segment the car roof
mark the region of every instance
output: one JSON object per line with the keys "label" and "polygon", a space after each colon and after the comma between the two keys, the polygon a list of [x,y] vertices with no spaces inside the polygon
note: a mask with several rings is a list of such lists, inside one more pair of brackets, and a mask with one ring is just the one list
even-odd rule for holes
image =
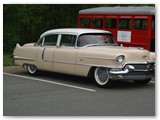
{"label": "car roof", "polygon": [[41,38],[47,35],[54,34],[73,34],[78,35],[86,33],[107,33],[111,34],[111,32],[104,30],[91,29],[81,28],[61,28],[59,29],[55,29],[49,30],[43,33],[40,37]]}
{"label": "car roof", "polygon": [[123,7],[118,6],[114,7],[100,7],[94,8],[84,9],[79,11],[79,14],[113,14],[111,15],[116,14],[142,14],[151,15],[155,15],[155,7],[141,6],[143,7],[133,7],[135,6]]}

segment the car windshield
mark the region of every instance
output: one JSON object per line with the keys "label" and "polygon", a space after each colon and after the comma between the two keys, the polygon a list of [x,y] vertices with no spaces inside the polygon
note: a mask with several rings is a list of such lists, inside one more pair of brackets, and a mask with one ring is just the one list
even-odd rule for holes
{"label": "car windshield", "polygon": [[91,46],[98,45],[96,46],[103,45],[101,46],[105,45],[108,45],[115,44],[113,37],[111,34],[105,34],[95,33],[97,34],[93,33],[91,34],[83,34],[79,36],[77,43],[77,47]]}

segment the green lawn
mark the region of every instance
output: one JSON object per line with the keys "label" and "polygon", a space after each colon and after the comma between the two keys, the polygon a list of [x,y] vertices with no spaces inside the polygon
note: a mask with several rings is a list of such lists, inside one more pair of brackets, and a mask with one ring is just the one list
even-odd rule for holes
{"label": "green lawn", "polygon": [[4,67],[9,66],[13,66],[14,65],[13,62],[13,58],[11,58],[11,54],[6,54],[4,55],[3,56],[3,65]]}

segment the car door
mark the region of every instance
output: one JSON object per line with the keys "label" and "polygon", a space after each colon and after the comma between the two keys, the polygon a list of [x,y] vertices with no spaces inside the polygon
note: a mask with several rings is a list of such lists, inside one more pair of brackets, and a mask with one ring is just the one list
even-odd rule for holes
{"label": "car door", "polygon": [[54,63],[53,59],[55,50],[57,47],[56,48],[58,38],[58,34],[50,34],[52,35],[48,35],[42,38],[43,39],[40,46],[37,51],[37,60],[38,68],[42,70],[46,70],[51,71],[53,70],[53,61]]}
{"label": "car door", "polygon": [[60,43],[58,48],[55,50],[54,55],[54,59],[53,68],[54,68],[53,70],[57,72],[60,72],[70,74],[75,74],[75,69],[76,57],[77,49],[75,47],[76,37],[77,37],[76,35],[66,34],[62,34],[61,37]]}

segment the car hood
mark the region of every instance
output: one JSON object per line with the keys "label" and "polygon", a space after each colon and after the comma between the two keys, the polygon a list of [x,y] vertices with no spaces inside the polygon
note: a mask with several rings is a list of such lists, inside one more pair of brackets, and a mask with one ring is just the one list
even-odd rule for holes
{"label": "car hood", "polygon": [[93,58],[102,59],[111,59],[115,60],[117,56],[122,55],[124,55],[127,62],[142,62],[146,61],[145,62],[150,60],[150,52],[146,50],[140,48],[130,47],[113,46],[91,46],[93,47],[88,47],[81,49],[78,55],[79,57],[83,56],[84,57],[92,59],[91,58],[95,59]]}

